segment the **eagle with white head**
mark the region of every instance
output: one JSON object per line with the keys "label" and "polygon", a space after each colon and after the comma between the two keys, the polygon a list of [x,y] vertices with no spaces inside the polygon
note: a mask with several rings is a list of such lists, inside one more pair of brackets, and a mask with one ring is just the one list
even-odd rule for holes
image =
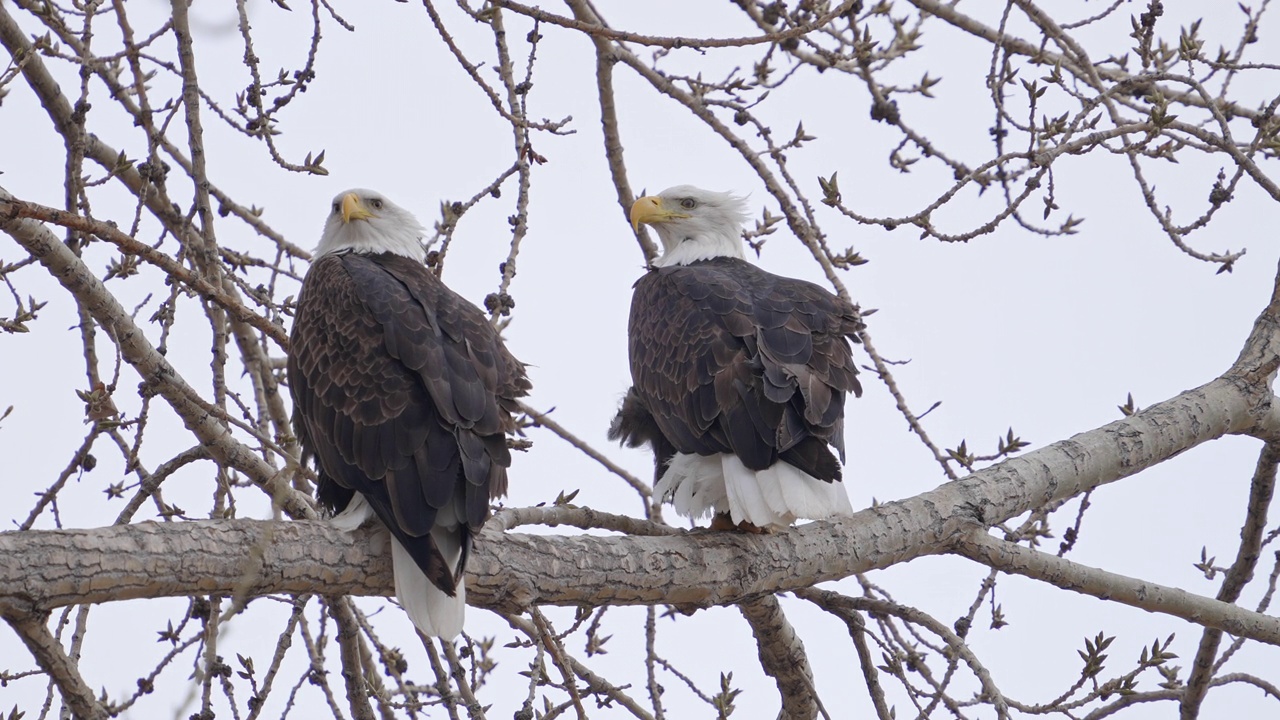
{"label": "eagle with white head", "polygon": [[523,365],[511,355],[481,310],[446,287],[424,264],[423,228],[413,215],[375,191],[354,189],[334,197],[319,245],[298,299],[287,369],[294,406],[294,425],[306,459],[315,458],[319,479],[317,494],[340,527],[351,531],[375,515],[391,534],[396,596],[417,628],[426,635],[451,639],[462,631],[465,602],[463,575],[472,540],[489,515],[491,501],[505,494],[510,461],[506,435],[516,430],[517,400],[531,389]]}
{"label": "eagle with white head", "polygon": [[633,447],[649,444],[655,455],[655,494],[674,504],[677,513],[694,518],[713,514],[714,529],[768,530],[785,527],[800,519],[821,519],[853,514],[842,482],[844,401],[847,393],[862,394],[851,348],[862,325],[855,308],[816,284],[766,272],[745,260],[741,228],[747,217],[744,197],[682,185],[634,201],[630,215],[634,230],[647,223],[657,231],[664,252],[635,284],[629,323],[630,367],[633,381],[610,428],[610,437]]}

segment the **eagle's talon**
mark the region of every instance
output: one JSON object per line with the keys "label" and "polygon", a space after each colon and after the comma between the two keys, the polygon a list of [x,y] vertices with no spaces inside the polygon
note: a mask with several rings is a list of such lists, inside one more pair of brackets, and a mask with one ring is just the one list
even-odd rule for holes
{"label": "eagle's talon", "polygon": [[716,513],[707,529],[713,531],[733,531],[754,534],[771,534],[773,528],[757,526],[745,520],[734,523],[731,517],[728,513]]}

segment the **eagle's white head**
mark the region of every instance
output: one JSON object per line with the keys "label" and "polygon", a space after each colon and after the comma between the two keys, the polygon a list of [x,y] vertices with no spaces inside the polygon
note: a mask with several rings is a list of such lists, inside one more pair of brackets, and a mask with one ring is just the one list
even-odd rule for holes
{"label": "eagle's white head", "polygon": [[346,250],[362,253],[380,253],[387,252],[423,261],[425,256],[421,243],[426,231],[413,214],[397,205],[376,191],[358,188],[342,192],[333,198],[323,232],[315,253],[316,259],[330,253]]}
{"label": "eagle's white head", "polygon": [[719,257],[745,258],[741,235],[743,224],[747,218],[746,198],[729,193],[704,190],[690,185],[678,185],[653,196],[641,197],[635,201],[629,213],[633,227],[637,232],[641,224],[651,224],[656,231],[663,246],[663,255],[652,263],[659,267],[688,264],[692,262]]}

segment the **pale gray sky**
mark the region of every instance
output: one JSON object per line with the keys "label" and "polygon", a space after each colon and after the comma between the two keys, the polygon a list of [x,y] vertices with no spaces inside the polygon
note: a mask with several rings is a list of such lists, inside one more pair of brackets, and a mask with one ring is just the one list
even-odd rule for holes
{"label": "pale gray sky", "polygon": [[[912,361],[894,370],[916,412],[942,401],[925,422],[938,444],[990,451],[1009,426],[1035,448],[1113,420],[1128,393],[1145,406],[1207,381],[1229,366],[1269,294],[1277,263],[1277,207],[1247,183],[1193,244],[1202,251],[1250,250],[1230,275],[1184,256],[1157,231],[1121,156],[1098,155],[1060,160],[1056,176],[1060,210],[1087,219],[1074,237],[1044,239],[1008,223],[992,235],[954,246],[918,240],[915,231],[856,226],[818,209],[835,248],[853,244],[871,262],[842,274],[855,300],[878,311],[869,328],[886,358]],[[211,177],[234,197],[265,207],[264,219],[296,245],[315,245],[330,196],[350,186],[375,187],[431,224],[441,201],[468,198],[510,163],[510,131],[446,51],[420,4],[348,4],[340,9],[358,28],[354,35],[328,24],[314,85],[285,116],[280,147],[292,160],[325,149],[327,178],[286,174],[272,166],[262,147],[226,130],[206,111]],[[602,161],[592,44],[570,31],[545,26],[529,104],[533,117],[572,117],[573,136],[535,136],[535,149],[549,161],[536,168],[529,227],[512,292],[517,304],[506,342],[531,367],[532,403],[642,478],[652,472],[648,453],[615,448],[603,435],[628,380],[625,327],[631,287],[643,264]],[[1218,588],[1193,567],[1203,545],[1223,563],[1234,556],[1258,440],[1227,437],[1095,493],[1073,560],[1209,596]],[[1196,626],[1004,576],[996,593],[1010,626],[988,632],[989,611],[980,612],[970,642],[1006,695],[1030,703],[1050,701],[1074,681],[1085,636],[1117,635],[1108,669],[1126,667],[1154,640],[1176,632],[1177,665],[1188,666],[1200,636]],[[50,302],[29,334],[0,337],[0,406],[15,410],[0,426],[3,480],[17,499],[4,517],[19,522],[81,441],[82,405],[66,382],[84,377],[73,304],[40,267],[18,274],[19,290]],[[869,121],[867,90],[852,80],[806,74],[759,110],[785,136],[800,121],[818,140],[793,155],[788,169],[817,198],[816,176],[838,171],[846,202],[863,214],[882,217],[914,213],[951,185],[950,174],[923,160],[911,174],[896,173],[884,161],[896,140],[891,128]],[[751,194],[751,210],[778,209],[740,157],[691,116],[619,67],[619,114],[632,186],[653,191],[681,183]],[[934,101],[902,101],[903,116],[954,154],[976,163],[989,157],[992,111],[981,82],[991,59],[986,49],[933,22],[925,32],[926,51],[899,80],[942,75]],[[944,481],[934,461],[907,428],[884,387],[867,374],[864,397],[847,403],[847,480],[855,507],[917,494]],[[772,718],[779,702],[771,680],[761,675],[749,629],[735,610],[720,608],[661,624],[658,650],[707,690],[724,671],[743,689],[734,718]],[[169,646],[153,641],[180,601],[116,603],[93,610],[86,665],[90,686],[125,693]],[[29,90],[18,82],[0,110],[0,148],[0,184],[22,199],[61,206],[63,148]],[[576,503],[635,515],[641,504],[625,485],[550,433],[534,430],[535,450],[515,458],[509,504],[549,502],[562,490],[581,490]],[[871,707],[843,624],[791,597],[782,600],[812,656],[819,694],[835,718],[866,715]],[[987,571],[967,560],[924,558],[868,578],[948,624],[965,612]],[[497,286],[514,189],[462,220],[444,278],[477,303]],[[753,34],[727,7],[668,2],[601,2],[600,9],[615,26],[666,35]],[[225,106],[247,84],[231,8],[198,3],[197,53],[203,88]],[[643,695],[643,609],[610,610],[610,653],[585,660],[598,673]],[[264,68],[297,65],[305,50],[309,12],[253,3],[253,23]],[[1151,166],[1150,177],[1183,222],[1202,208],[1222,158],[1207,163],[1187,157],[1177,166]],[[103,449],[101,463],[59,507],[66,527],[104,524],[101,489],[120,478],[121,462]],[[524,653],[498,654],[500,667],[480,696],[494,717],[509,717],[525,696]],[[261,611],[226,628],[224,657],[253,652],[265,666],[281,626]],[[773,272],[821,280],[808,251],[783,229],[769,241],[758,263]],[[1001,198],[967,191],[935,217],[940,226],[961,232],[988,220]],[[674,51],[666,62],[712,79],[755,59],[756,52],[699,52]],[[198,321],[168,355],[189,381],[208,387],[207,340]],[[99,137],[139,158],[141,135],[102,98],[90,118]],[[155,412],[146,457],[156,463],[192,442],[171,414]],[[1246,717],[1261,704],[1257,690],[1229,689],[1211,692],[1202,717]],[[189,715],[178,707],[189,664],[171,668],[160,684],[165,693],[130,716]],[[369,598],[385,637],[400,631],[417,678],[426,666],[399,611]],[[208,469],[202,466],[165,485],[170,502],[207,505]],[[0,711],[16,704],[34,718],[44,698],[44,684],[28,680],[0,689]],[[1129,49],[1127,12],[1108,31],[1086,32],[1096,59]],[[1231,663],[1276,681],[1280,650],[1252,645]],[[443,7],[462,47],[476,60],[490,58],[493,41]],[[710,716],[677,679],[664,678],[671,717]],[[508,642],[513,633],[493,614],[471,609],[467,632]],[[218,240],[231,248],[259,243],[241,224],[223,222]],[[121,210],[99,195],[95,215],[127,224],[132,203],[116,192]],[[134,278],[114,285],[127,307],[158,289]],[[1207,34],[1229,39],[1240,18],[1227,11],[1205,20]],[[0,632],[0,657],[26,653],[8,630]],[[1244,78],[1234,86],[1249,106],[1265,91]],[[1172,717],[1171,704],[1132,711],[1128,718]],[[102,267],[113,254],[99,244],[89,251],[90,267]],[[1168,3],[1170,29],[1196,3]],[[15,244],[0,241],[0,263],[22,257]],[[324,711],[314,693],[295,717]],[[573,612],[552,609],[558,627],[567,627]],[[169,189],[182,198],[188,191],[173,173]],[[900,718],[909,715],[904,695],[893,693]],[[513,38],[528,29],[511,20]],[[76,87],[63,67],[66,93]]]}

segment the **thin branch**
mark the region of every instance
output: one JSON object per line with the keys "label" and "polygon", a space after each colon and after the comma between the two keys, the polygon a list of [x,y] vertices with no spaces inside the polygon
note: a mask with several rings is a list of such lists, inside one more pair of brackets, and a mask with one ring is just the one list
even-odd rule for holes
{"label": "thin branch", "polygon": [[1069,590],[1149,611],[1171,615],[1199,625],[1223,630],[1237,636],[1249,637],[1269,644],[1280,645],[1280,619],[1254,612],[1216,600],[1195,595],[1186,591],[1124,576],[1073,562],[992,537],[984,530],[976,530],[957,541],[954,552],[982,564],[1008,573],[1021,575]]}
{"label": "thin branch", "polygon": [[849,630],[855,649],[866,685],[876,711],[878,720],[893,720],[894,716],[888,703],[882,686],[879,681],[879,673],[867,642],[866,624],[861,614],[857,612],[850,612],[843,617]]}
{"label": "thin branch", "polygon": [[[603,695],[611,701],[619,704],[639,720],[655,720],[654,716],[646,710],[620,688],[616,687],[606,679],[598,675],[572,656],[567,656],[566,659],[576,676],[587,684],[587,691],[592,694]],[[514,628],[531,637],[540,637],[541,633],[534,623],[517,615],[501,613],[502,617]]]}
{"label": "thin branch", "polygon": [[256,313],[235,297],[179,264],[171,256],[139,241],[120,231],[112,224],[91,219],[15,198],[0,187],[0,215],[15,218],[28,218],[96,236],[117,246],[127,255],[136,256],[156,266],[172,279],[185,285],[229,312],[233,319],[247,323],[275,341],[280,348],[288,351],[288,336],[283,327]]}
{"label": "thin branch", "polygon": [[587,530],[596,529],[609,530],[639,536],[666,536],[683,534],[682,530],[636,518],[599,511],[591,508],[566,505],[553,505],[533,507],[505,508],[496,512],[485,526],[501,533],[525,525],[544,525],[549,527],[566,526]]}
{"label": "thin branch", "polygon": [[[1266,530],[1268,511],[1275,490],[1277,467],[1280,463],[1280,444],[1270,442],[1265,444],[1259,456],[1252,482],[1245,520],[1241,532],[1241,540],[1236,559],[1226,573],[1216,599],[1224,603],[1235,603],[1248,583],[1252,580],[1262,550],[1262,540]],[[1214,669],[1217,651],[1223,635],[1221,629],[1207,628],[1202,636],[1180,705],[1181,720],[1193,720],[1197,718]]]}
{"label": "thin branch", "polygon": [[[939,637],[947,644],[947,648],[966,663],[978,679],[983,689],[983,698],[993,704],[999,718],[1005,720],[1009,717],[1007,703],[985,667],[968,646],[953,630],[924,612],[889,601],[866,597],[851,597],[816,588],[805,588],[797,591],[796,595],[836,614],[850,626],[851,634],[857,627],[865,625],[857,613],[865,612],[889,615],[900,618],[908,623],[922,626]],[[882,696],[876,706],[882,717],[888,713]],[[872,683],[870,675],[867,682]]]}
{"label": "thin branch", "polygon": [[599,39],[665,48],[713,48],[738,47],[781,42],[802,36],[819,29],[848,12],[855,0],[848,0],[820,15],[810,22],[788,29],[752,37],[719,38],[661,37],[615,30],[589,20],[565,18],[546,11],[509,0],[489,0],[492,5],[510,10],[539,21],[588,34],[594,39]]}
{"label": "thin branch", "polygon": [[[170,362],[148,341],[146,336],[112,294],[75,253],[38,222],[0,214],[0,230],[10,235],[28,252],[39,260],[69,292],[88,307],[98,323],[116,342],[125,360],[133,366],[143,380],[146,390],[163,396],[187,427],[222,465],[240,470],[260,485],[293,517],[315,517],[312,501],[289,486],[279,470],[270,466],[253,451],[236,440],[218,418],[224,415],[221,410],[209,404],[187,384]],[[6,192],[0,198],[10,199]]]}
{"label": "thin branch", "polygon": [[[582,440],[551,418],[549,414],[537,410],[521,401],[518,405],[521,411],[530,417],[534,422],[535,426],[543,426],[588,456],[619,477],[640,494],[643,502],[652,495],[652,490],[649,484],[636,477]],[[645,502],[646,511],[649,503]]]}
{"label": "thin branch", "polygon": [[[613,68],[617,60],[613,52],[613,43],[600,34],[589,33],[596,50],[596,92],[600,107],[605,158],[608,165],[621,211],[621,217],[625,223],[631,207],[636,199],[628,179],[624,158],[624,146],[619,128],[613,79]],[[604,22],[586,0],[566,0],[577,21],[598,28],[604,28]],[[647,266],[658,256],[657,246],[642,227],[635,233]]]}

